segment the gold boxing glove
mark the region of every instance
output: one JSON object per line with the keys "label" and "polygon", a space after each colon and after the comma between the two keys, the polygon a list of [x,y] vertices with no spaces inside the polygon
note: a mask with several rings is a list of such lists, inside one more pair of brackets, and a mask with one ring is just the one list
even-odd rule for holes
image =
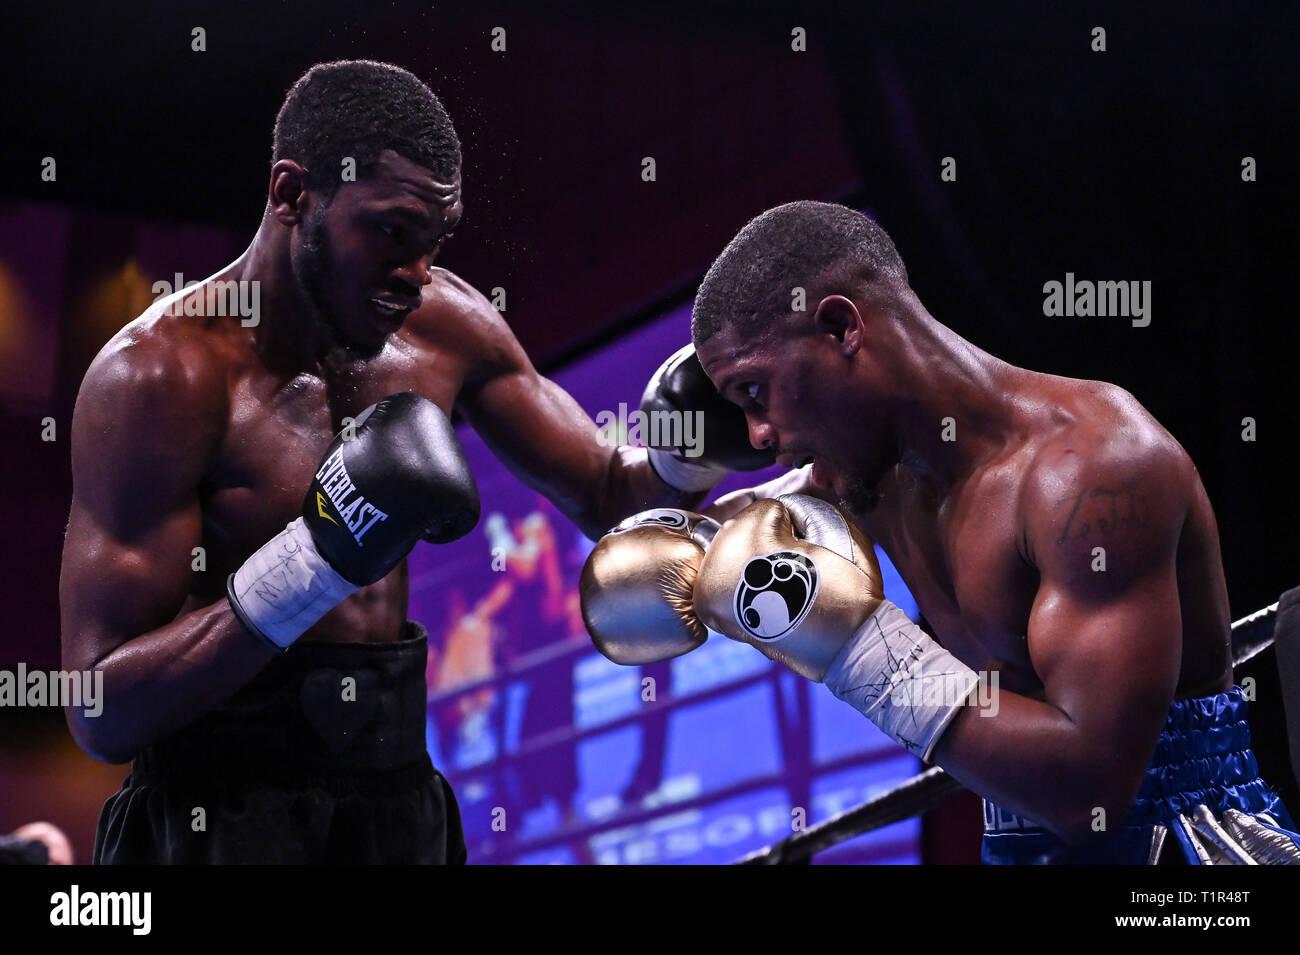
{"label": "gold boxing glove", "polygon": [[727,522],[716,535],[695,585],[695,609],[705,626],[748,644],[806,678],[819,683],[844,645],[879,606],[884,598],[881,572],[870,540],[832,505],[802,494],[756,501]]}
{"label": "gold boxing glove", "polygon": [[619,524],[599,541],[584,566],[579,586],[583,619],[595,645],[608,659],[623,665],[641,665],[666,660],[683,654],[706,642],[708,633],[695,614],[693,593],[697,574],[707,548],[718,528],[717,522],[694,512],[658,507],[636,515]]}
{"label": "gold boxing glove", "polygon": [[901,744],[928,761],[939,738],[979,682],[977,675],[932,639],[883,595],[882,577],[871,541],[834,506],[813,497],[794,494],[756,501],[723,525],[709,546],[695,584],[694,609],[705,626],[753,646],[805,678],[822,683]]}

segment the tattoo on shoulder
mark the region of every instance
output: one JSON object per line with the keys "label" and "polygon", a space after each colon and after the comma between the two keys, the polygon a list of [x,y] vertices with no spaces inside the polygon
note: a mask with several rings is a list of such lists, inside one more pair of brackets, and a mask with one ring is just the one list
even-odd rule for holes
{"label": "tattoo on shoulder", "polygon": [[1145,528],[1150,521],[1151,511],[1147,497],[1135,483],[1120,487],[1095,487],[1059,501],[1056,508],[1069,507],[1069,513],[1064,527],[1056,543],[1061,544],[1069,540],[1083,539],[1095,535],[1110,535],[1120,531]]}

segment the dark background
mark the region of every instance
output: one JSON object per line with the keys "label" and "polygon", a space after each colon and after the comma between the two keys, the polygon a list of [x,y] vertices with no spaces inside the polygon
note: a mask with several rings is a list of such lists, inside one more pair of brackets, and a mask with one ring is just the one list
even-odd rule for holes
{"label": "dark background", "polygon": [[[57,574],[69,496],[67,426],[84,367],[104,341],[140,310],[139,285],[180,271],[197,280],[235,258],[254,234],[265,200],[272,120],[289,84],[315,61],[365,55],[413,69],[442,96],[464,141],[466,218],[439,264],[508,295],[507,319],[540,368],[553,368],[688,295],[713,256],[752,214],[796,198],[838,199],[869,209],[893,235],[929,311],[976,344],[1015,364],[1066,376],[1110,380],[1131,391],[1191,452],[1217,511],[1234,617],[1253,611],[1296,583],[1294,467],[1297,93],[1295,6],[1200,4],[1049,10],[1033,5],[889,5],[850,14],[829,4],[663,3],[607,11],[570,3],[326,3],[42,3],[6,12],[1,70],[6,119],[0,187],[0,405],[5,445],[0,483],[6,521],[0,572],[0,665],[58,666]],[[1042,284],[1071,272],[1084,279],[1152,281],[1153,322],[1145,329],[1118,318],[1044,318]],[[2,713],[12,745],[65,733],[50,714]],[[41,157],[57,158],[58,182],[40,181]],[[792,27],[807,28],[808,53],[790,51]],[[958,181],[939,181],[942,156],[956,157]],[[190,51],[191,27],[207,29],[207,53]],[[1241,157],[1257,159],[1258,182],[1241,182]],[[1107,53],[1090,51],[1092,27],[1107,28]],[[641,158],[657,159],[658,182],[641,182]],[[507,53],[490,51],[490,30],[507,29]],[[1241,441],[1242,417],[1258,420],[1258,441]],[[38,440],[45,416],[61,429],[55,442]]]}

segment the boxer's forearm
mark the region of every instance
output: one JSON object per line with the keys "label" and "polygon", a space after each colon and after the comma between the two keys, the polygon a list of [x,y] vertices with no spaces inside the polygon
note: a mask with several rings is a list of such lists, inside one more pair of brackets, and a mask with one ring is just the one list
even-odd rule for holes
{"label": "boxer's forearm", "polygon": [[489,447],[521,481],[548,498],[572,522],[594,541],[627,517],[646,509],[661,506],[693,508],[700,504],[702,493],[684,493],[664,482],[648,463],[647,449],[614,445],[582,408],[558,385],[537,375],[530,367],[527,374],[504,375],[479,390],[462,395],[460,407]]}
{"label": "boxer's forearm", "polygon": [[821,496],[809,483],[810,468],[791,470],[763,484],[731,492],[721,497],[705,508],[700,507],[709,492],[685,492],[671,486],[660,477],[649,464],[646,449],[623,447],[618,449],[608,473],[608,490],[600,496],[598,508],[583,521],[576,521],[594,541],[628,516],[655,507],[668,507],[699,512],[721,524],[757,500],[777,497],[784,494],[799,493]]}
{"label": "boxer's forearm", "polygon": [[597,540],[624,519],[647,509],[658,507],[669,507],[690,510],[697,509],[705,496],[703,492],[684,492],[664,482],[649,464],[646,449],[623,446],[615,449],[608,457],[596,490],[575,501],[567,509],[561,502],[561,509],[593,540]]}
{"label": "boxer's forearm", "polygon": [[1043,825],[1065,841],[1076,843],[1104,835],[1107,827],[1116,828],[1128,812],[1140,784],[1146,755],[1122,750],[1091,737],[1065,713],[1050,704],[1012,693],[999,691],[995,707],[963,707],[939,739],[932,758],[963,785],[1002,808]]}
{"label": "boxer's forearm", "polygon": [[93,664],[93,671],[102,674],[102,698],[96,715],[87,707],[64,708],[71,733],[80,747],[91,756],[109,763],[127,762],[146,746],[172,734],[230,697],[266,666],[273,654],[249,634],[235,616],[228,601],[224,598],[194,611],[169,624],[126,641]]}

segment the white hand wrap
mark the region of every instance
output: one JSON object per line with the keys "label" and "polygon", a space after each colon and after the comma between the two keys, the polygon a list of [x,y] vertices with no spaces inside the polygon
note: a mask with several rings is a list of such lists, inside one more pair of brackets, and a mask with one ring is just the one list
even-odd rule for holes
{"label": "white hand wrap", "polygon": [[977,675],[929,637],[893,603],[886,599],[841,651],[828,670],[823,680],[836,696],[854,707],[891,737],[928,762],[939,737],[979,683]]}
{"label": "white hand wrap", "polygon": [[251,555],[228,582],[228,591],[236,614],[244,625],[279,648],[287,648],[331,609],[359,589],[336,572],[319,553],[301,516]]}
{"label": "white hand wrap", "polygon": [[672,452],[649,447],[649,460],[652,468],[664,482],[680,491],[687,492],[708,491],[731,472],[725,468],[692,463]]}

